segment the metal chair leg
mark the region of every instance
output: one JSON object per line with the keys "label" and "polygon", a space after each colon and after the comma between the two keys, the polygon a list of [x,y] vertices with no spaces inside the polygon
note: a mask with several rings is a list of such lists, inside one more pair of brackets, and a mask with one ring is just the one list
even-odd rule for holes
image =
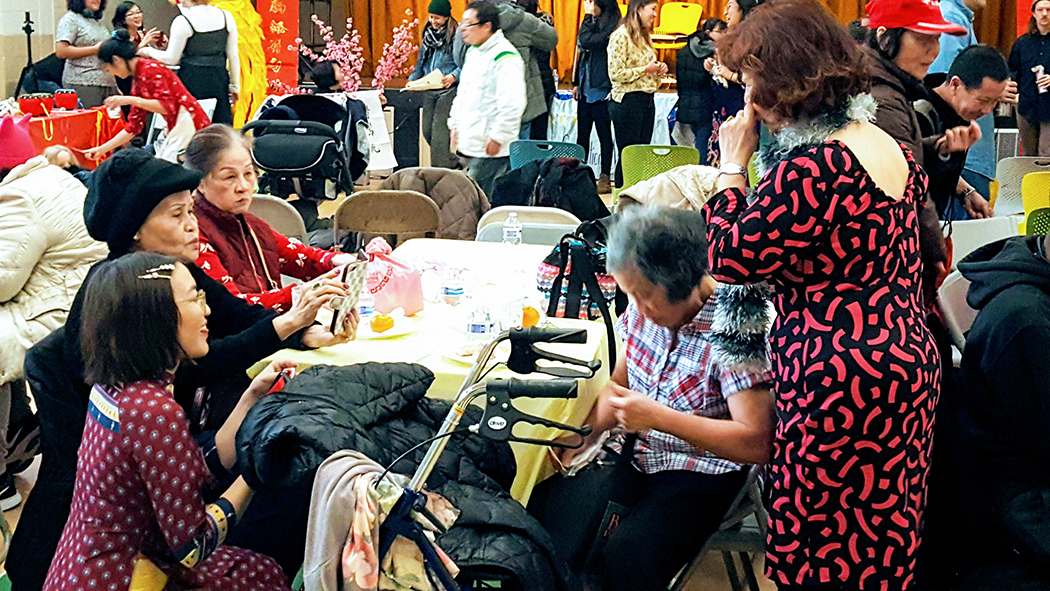
{"label": "metal chair leg", "polygon": [[742,563],[746,580],[750,591],[760,591],[757,578],[754,569],[754,565],[750,556],[744,552],[739,552],[738,554]]}
{"label": "metal chair leg", "polygon": [[723,552],[722,554],[731,586],[733,591],[742,591],[739,575],[736,567],[734,558],[731,552]]}

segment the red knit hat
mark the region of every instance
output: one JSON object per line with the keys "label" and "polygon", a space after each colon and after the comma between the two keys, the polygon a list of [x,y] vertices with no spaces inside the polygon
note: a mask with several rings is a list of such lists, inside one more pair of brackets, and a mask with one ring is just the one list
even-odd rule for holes
{"label": "red knit hat", "polygon": [[874,30],[883,27],[888,29],[901,28],[924,34],[947,34],[957,36],[965,36],[968,32],[965,27],[948,22],[942,16],[939,0],[871,0],[866,7],[870,22],[869,27]]}
{"label": "red knit hat", "polygon": [[13,116],[8,115],[0,118],[0,168],[13,168],[22,164],[37,154],[30,137],[29,126],[30,115],[26,115],[17,122]]}

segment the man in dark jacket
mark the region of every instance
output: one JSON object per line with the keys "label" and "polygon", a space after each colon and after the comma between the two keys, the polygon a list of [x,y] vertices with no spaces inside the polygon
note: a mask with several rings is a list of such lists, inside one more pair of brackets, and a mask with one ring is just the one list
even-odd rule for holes
{"label": "man in dark jacket", "polygon": [[915,106],[922,135],[927,173],[930,177],[929,195],[936,205],[940,219],[992,218],[992,208],[985,198],[961,176],[967,158],[969,146],[979,140],[981,133],[976,120],[991,113],[1008,85],[1010,73],[1002,56],[996,49],[986,45],[974,45],[962,51],[953,62],[947,74],[930,74],[925,81],[930,90],[928,100],[917,102]]}
{"label": "man in dark jacket", "polygon": [[971,283],[967,296],[968,305],[980,311],[967,336],[957,395],[943,398],[938,409],[938,469],[943,473],[942,499],[957,525],[949,537],[953,547],[940,554],[954,560],[960,589],[1045,589],[1050,587],[1050,450],[1050,382],[1045,375],[1050,363],[1050,241],[1044,236],[1011,238],[984,246],[958,263],[959,270]]}
{"label": "man in dark jacket", "polygon": [[676,108],[675,142],[684,145],[693,144],[702,154],[706,153],[712,129],[714,106],[714,82],[711,72],[715,62],[715,41],[724,33],[726,26],[720,19],[712,18],[704,22],[699,30],[689,36],[686,45],[677,51],[676,58],[676,81],[679,97]]}

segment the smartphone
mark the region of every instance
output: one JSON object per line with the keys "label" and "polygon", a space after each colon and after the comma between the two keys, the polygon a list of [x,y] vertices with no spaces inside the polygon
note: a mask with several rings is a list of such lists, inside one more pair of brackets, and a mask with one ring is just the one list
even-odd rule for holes
{"label": "smartphone", "polygon": [[344,266],[341,276],[342,284],[350,286],[350,294],[333,298],[329,304],[333,311],[333,315],[330,330],[332,334],[338,335],[342,332],[342,328],[345,318],[357,305],[366,274],[368,261],[363,259]]}

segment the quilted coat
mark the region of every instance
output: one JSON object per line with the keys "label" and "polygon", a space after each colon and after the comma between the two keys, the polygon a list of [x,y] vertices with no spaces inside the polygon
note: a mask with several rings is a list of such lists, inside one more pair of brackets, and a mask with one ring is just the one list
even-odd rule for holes
{"label": "quilted coat", "polygon": [[469,240],[475,240],[479,219],[490,209],[490,203],[485,194],[474,180],[462,172],[441,168],[414,167],[402,169],[384,180],[380,188],[386,190],[411,190],[427,195],[437,204],[440,211],[438,238]]}
{"label": "quilted coat", "polygon": [[[331,454],[344,449],[358,451],[384,466],[437,431],[449,408],[449,403],[424,397],[435,376],[426,368],[415,364],[391,363],[369,363],[342,367],[312,366],[288,382],[281,391],[263,398],[248,412],[237,435],[237,470],[253,488],[292,487],[312,478],[319,465]],[[510,446],[472,435],[452,437],[427,483],[427,488],[447,498],[462,513],[452,528],[436,540],[462,570],[495,578],[502,576],[516,578],[525,590],[546,591],[564,589],[563,565],[555,558],[549,533],[506,492],[515,477],[516,465]],[[412,474],[428,449],[424,445],[393,468],[396,473]],[[481,409],[471,405],[460,424],[465,427],[480,421]]]}
{"label": "quilted coat", "polygon": [[10,171],[0,185],[0,383],[6,383],[21,377],[26,350],[64,322],[77,292],[90,266],[107,255],[107,246],[90,238],[84,224],[83,206],[86,195],[85,186],[59,167],[51,165],[42,157],[36,157]]}

